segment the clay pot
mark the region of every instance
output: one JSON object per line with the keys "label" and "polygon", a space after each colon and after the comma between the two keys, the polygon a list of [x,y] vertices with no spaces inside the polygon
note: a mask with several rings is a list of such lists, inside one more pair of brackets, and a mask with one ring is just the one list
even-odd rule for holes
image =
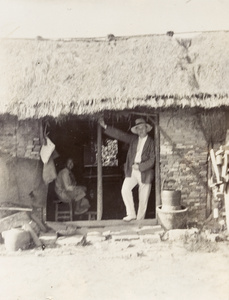
{"label": "clay pot", "polygon": [[158,220],[159,224],[166,230],[177,229],[182,229],[186,228],[187,220],[187,214],[188,208],[186,208],[182,206],[180,210],[173,210],[167,211],[162,209],[162,205],[159,205],[156,209]]}
{"label": "clay pot", "polygon": [[9,251],[18,251],[19,249],[24,250],[28,249],[31,243],[31,236],[29,232],[25,231],[22,229],[16,228],[14,228],[7,231],[4,231],[2,234],[4,241],[6,250]]}
{"label": "clay pot", "polygon": [[[181,209],[181,192],[180,190],[168,189],[164,189],[164,185],[166,181],[165,179],[162,185],[161,197],[162,207],[163,212],[164,211],[179,210]],[[167,181],[170,182],[175,182],[175,180],[171,179]]]}
{"label": "clay pot", "polygon": [[181,191],[177,190],[162,190],[161,195],[162,209],[168,211],[173,210],[177,210],[181,209]]}

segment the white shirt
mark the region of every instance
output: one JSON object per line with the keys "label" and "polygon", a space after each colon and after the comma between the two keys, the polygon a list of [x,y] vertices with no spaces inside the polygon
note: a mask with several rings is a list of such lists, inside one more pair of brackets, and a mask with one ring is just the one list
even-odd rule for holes
{"label": "white shirt", "polygon": [[147,134],[144,138],[140,138],[139,136],[138,141],[138,142],[136,154],[135,159],[135,163],[140,163],[141,161],[141,157],[144,146],[148,136]]}

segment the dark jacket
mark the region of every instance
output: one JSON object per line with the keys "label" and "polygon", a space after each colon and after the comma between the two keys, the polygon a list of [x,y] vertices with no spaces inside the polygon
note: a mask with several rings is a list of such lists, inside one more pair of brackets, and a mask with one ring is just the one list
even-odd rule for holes
{"label": "dark jacket", "polygon": [[[138,141],[138,135],[126,133],[118,129],[114,128],[110,126],[107,126],[105,133],[110,136],[121,141],[129,144],[129,148],[124,169],[125,171],[125,177],[131,177],[132,167],[133,164],[135,159]],[[139,169],[141,173],[141,178],[143,183],[152,183],[154,177],[154,173],[153,169],[155,162],[155,158],[154,143],[153,139],[149,136],[148,136],[143,149],[141,157],[141,162],[139,165]]]}

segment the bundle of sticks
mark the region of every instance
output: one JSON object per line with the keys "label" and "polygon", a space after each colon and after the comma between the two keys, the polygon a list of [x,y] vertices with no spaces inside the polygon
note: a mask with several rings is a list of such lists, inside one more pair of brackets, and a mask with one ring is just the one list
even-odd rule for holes
{"label": "bundle of sticks", "polygon": [[[225,207],[226,217],[227,228],[229,231],[229,170],[228,166],[229,162],[229,144],[228,144],[224,146],[220,146],[220,149],[215,153],[213,149],[210,150],[210,155],[212,166],[213,172],[214,170],[214,175],[211,179],[210,186],[212,188],[214,197],[215,203],[224,202]],[[214,218],[218,218],[219,214],[219,212],[218,205],[215,205],[214,208],[213,214]]]}

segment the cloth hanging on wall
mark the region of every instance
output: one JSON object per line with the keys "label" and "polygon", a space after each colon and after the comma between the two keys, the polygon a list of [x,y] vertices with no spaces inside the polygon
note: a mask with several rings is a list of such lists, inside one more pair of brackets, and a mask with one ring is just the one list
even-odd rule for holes
{"label": "cloth hanging on wall", "polygon": [[48,163],[50,158],[52,154],[55,149],[55,145],[47,136],[46,139],[46,144],[43,144],[40,151],[40,156],[43,163],[46,164]]}
{"label": "cloth hanging on wall", "polygon": [[57,174],[55,165],[54,160],[55,159],[60,156],[56,150],[54,150],[49,160],[46,164],[43,165],[43,169],[42,176],[44,183],[47,185],[57,178]]}
{"label": "cloth hanging on wall", "polygon": [[43,179],[45,184],[47,185],[52,182],[52,181],[56,179],[57,175],[55,166],[53,158],[51,157],[48,162],[49,163],[44,164],[43,169],[43,175],[42,173]]}

